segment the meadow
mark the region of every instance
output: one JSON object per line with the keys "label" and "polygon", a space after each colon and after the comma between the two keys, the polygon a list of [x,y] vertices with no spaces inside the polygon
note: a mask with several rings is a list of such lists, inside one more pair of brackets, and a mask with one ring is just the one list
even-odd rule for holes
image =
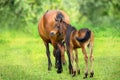
{"label": "meadow", "polygon": [[[52,53],[53,51],[53,49],[51,45],[50,48],[52,64],[52,70],[50,71],[47,70],[47,57],[45,51],[45,47],[42,41],[37,32],[33,34],[32,34],[25,32],[18,31],[12,30],[8,30],[2,31],[1,29],[0,38],[0,80],[83,80],[84,72],[85,68],[85,64],[82,52],[81,53],[81,49],[79,49],[79,65],[81,70],[81,74],[74,77],[71,76],[68,72],[68,62],[67,63],[64,67],[63,65],[63,71],[61,74],[57,74],[54,65],[55,60]],[[120,35],[119,30],[112,28],[113,29],[107,28],[97,28],[97,26],[94,30],[92,27],[90,27],[93,31],[95,34],[94,53],[93,51],[94,57],[94,71],[95,73],[93,78],[88,77],[88,78],[84,80],[119,80],[120,78]],[[65,54],[67,62],[68,61],[67,56],[66,52]]]}
{"label": "meadow", "polygon": [[94,78],[90,78],[88,74],[88,78],[84,80],[120,80],[120,0],[0,0],[0,80],[83,80],[84,73],[85,67],[85,63],[83,55],[81,51],[81,49],[79,49],[79,65],[81,70],[81,74],[74,77],[73,77],[69,74],[68,67],[68,60],[67,55],[65,52],[65,57],[67,61],[67,65],[63,66],[63,71],[61,74],[57,74],[55,67],[55,59],[52,52],[53,52],[53,47],[50,45],[51,58],[52,62],[52,70],[48,72],[48,62],[46,54],[45,47],[38,33],[38,27],[37,27],[39,19],[42,17],[47,10],[63,10],[68,15],[70,19],[70,23],[78,29],[82,28],[82,27],[91,29],[94,33],[95,38],[94,45],[93,53],[94,55]]}

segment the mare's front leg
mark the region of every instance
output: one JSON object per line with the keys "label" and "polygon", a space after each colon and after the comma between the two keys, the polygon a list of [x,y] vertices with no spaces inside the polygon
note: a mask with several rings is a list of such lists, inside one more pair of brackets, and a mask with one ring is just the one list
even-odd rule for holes
{"label": "mare's front leg", "polygon": [[63,70],[62,71],[62,66],[61,55],[61,51],[59,45],[59,43],[56,50],[56,54],[55,52],[56,56],[57,64],[57,69],[58,67],[57,73],[61,73]]}
{"label": "mare's front leg", "polygon": [[52,65],[50,57],[49,44],[46,42],[44,42],[46,49],[46,53],[48,60],[48,70],[51,70]]}
{"label": "mare's front leg", "polygon": [[56,48],[54,48],[53,53],[53,54],[55,58],[55,68],[57,68],[57,63],[56,52]]}

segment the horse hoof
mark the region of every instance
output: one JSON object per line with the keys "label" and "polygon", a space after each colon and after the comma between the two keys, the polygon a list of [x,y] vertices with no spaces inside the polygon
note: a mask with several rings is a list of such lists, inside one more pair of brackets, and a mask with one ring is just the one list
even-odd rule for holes
{"label": "horse hoof", "polygon": [[90,77],[92,78],[94,74],[94,72],[90,72]]}
{"label": "horse hoof", "polygon": [[52,66],[52,64],[49,64],[48,67],[48,71],[50,71]]}
{"label": "horse hoof", "polygon": [[79,69],[77,73],[80,74],[80,70]]}
{"label": "horse hoof", "polygon": [[61,69],[62,70],[57,70],[58,75],[59,74],[62,73],[63,70]]}
{"label": "horse hoof", "polygon": [[71,70],[69,70],[69,74],[72,74],[74,72]]}
{"label": "horse hoof", "polygon": [[84,79],[88,78],[84,76],[83,79]]}
{"label": "horse hoof", "polygon": [[58,68],[58,66],[56,62],[55,64],[55,68]]}
{"label": "horse hoof", "polygon": [[86,79],[88,75],[88,73],[85,73],[85,77],[84,75],[83,79]]}
{"label": "horse hoof", "polygon": [[63,65],[66,65],[66,62],[63,62]]}
{"label": "horse hoof", "polygon": [[72,77],[76,76],[76,71],[74,71]]}
{"label": "horse hoof", "polygon": [[77,75],[73,74],[72,77],[75,77]]}
{"label": "horse hoof", "polygon": [[49,71],[52,69],[48,68],[48,72]]}
{"label": "horse hoof", "polygon": [[48,67],[48,71],[52,70],[51,69],[51,67]]}
{"label": "horse hoof", "polygon": [[69,70],[69,74],[72,74],[71,70],[70,72]]}
{"label": "horse hoof", "polygon": [[55,65],[55,68],[57,68],[57,65]]}

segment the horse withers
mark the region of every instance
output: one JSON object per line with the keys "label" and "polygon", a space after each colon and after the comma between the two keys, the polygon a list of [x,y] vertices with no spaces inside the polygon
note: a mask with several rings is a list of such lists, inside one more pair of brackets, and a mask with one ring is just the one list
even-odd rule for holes
{"label": "horse withers", "polygon": [[[93,32],[91,31],[87,28],[83,28],[79,30],[76,30],[75,27],[73,27],[65,22],[61,19],[59,23],[55,24],[55,27],[52,31],[56,33],[58,32],[62,32],[59,34],[63,34],[64,36],[65,41],[66,45],[67,51],[69,62],[69,73],[71,73],[73,77],[74,76],[76,75],[76,72],[78,72],[78,74],[80,74],[80,70],[78,62],[78,53],[77,49],[80,48],[82,49],[82,53],[83,53],[86,66],[85,75],[83,78],[87,78],[88,74],[88,57],[86,49],[88,47],[90,51],[90,64],[91,68],[90,73],[90,77],[93,77],[94,73],[93,68],[93,45],[94,39]],[[74,62],[76,62],[76,66],[75,64]],[[75,51],[75,53],[72,52]],[[77,67],[77,70],[76,69]]]}
{"label": "horse withers", "polygon": [[[48,60],[48,70],[51,70],[52,63],[51,62],[50,55],[49,44],[50,42],[53,46],[54,50],[53,49],[53,54],[55,57],[55,65],[58,69],[57,72],[60,73],[62,72],[61,59],[62,59],[62,63],[65,63],[66,61],[65,62],[64,51],[63,36],[60,34],[56,33],[58,35],[54,36],[53,35],[54,32],[51,32],[51,30],[53,30],[56,23],[58,23],[61,19],[65,21],[67,23],[69,23],[69,18],[68,16],[64,11],[60,10],[48,10],[42,17],[39,22],[38,27],[38,29],[40,36],[42,39],[46,48],[46,52]],[[60,56],[61,58],[59,58]]]}

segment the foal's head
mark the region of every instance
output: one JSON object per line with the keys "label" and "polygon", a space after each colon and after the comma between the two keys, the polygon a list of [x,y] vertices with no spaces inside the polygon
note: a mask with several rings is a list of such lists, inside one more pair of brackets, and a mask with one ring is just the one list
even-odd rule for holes
{"label": "foal's head", "polygon": [[55,24],[53,29],[50,33],[50,36],[58,36],[59,37],[65,34],[66,27],[65,24],[64,19],[62,18],[59,19],[55,18]]}

